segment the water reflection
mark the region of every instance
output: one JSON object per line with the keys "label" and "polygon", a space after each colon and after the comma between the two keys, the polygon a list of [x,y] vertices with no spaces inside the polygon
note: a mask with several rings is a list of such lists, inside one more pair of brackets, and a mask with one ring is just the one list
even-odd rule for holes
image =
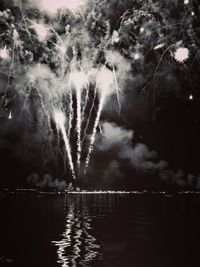
{"label": "water reflection", "polygon": [[99,253],[100,246],[97,242],[96,238],[92,235],[92,231],[91,222],[92,218],[89,214],[89,210],[86,204],[86,200],[84,196],[75,196],[67,196],[65,200],[65,208],[66,212],[65,229],[61,236],[61,240],[52,242],[57,248],[57,255],[58,259],[57,263],[59,263],[61,267],[76,266],[91,266],[90,263],[96,258]]}
{"label": "water reflection", "polygon": [[73,196],[68,193],[65,200],[63,196],[44,196],[39,198],[34,196],[20,196],[1,199],[0,204],[1,216],[0,239],[0,266],[41,267],[90,266],[147,267],[200,266],[199,249],[200,227],[200,215],[199,211],[200,203],[200,198],[195,196],[174,196],[170,197],[150,195],[136,195],[128,196],[105,194],[79,195]]}

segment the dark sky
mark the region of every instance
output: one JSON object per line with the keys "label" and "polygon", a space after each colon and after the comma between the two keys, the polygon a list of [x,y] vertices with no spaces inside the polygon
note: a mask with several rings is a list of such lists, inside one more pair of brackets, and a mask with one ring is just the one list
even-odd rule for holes
{"label": "dark sky", "polygon": [[[200,170],[199,160],[200,142],[200,104],[199,82],[200,40],[199,24],[200,12],[198,1],[192,0],[188,3],[184,0],[170,1],[113,1],[91,0],[83,1],[83,7],[66,6],[61,9],[50,1],[49,6],[43,5],[43,1],[20,1],[4,1],[0,0],[0,93],[1,97],[0,118],[0,139],[1,187],[37,186],[39,184],[48,189],[49,181],[72,181],[73,173],[65,145],[64,136],[54,117],[55,110],[62,110],[66,117],[65,126],[71,148],[71,155],[78,184],[85,188],[126,188],[171,188],[182,187],[199,188],[200,184],[199,178]],[[78,125],[78,111],[77,92],[81,82],[82,86],[80,113],[82,111],[80,136],[81,142],[80,167],[78,161],[79,138]],[[103,93],[105,96],[102,112],[94,134],[94,128]],[[86,176],[84,171],[90,145],[92,150]],[[70,133],[69,130],[71,110],[73,114]],[[83,72],[88,74],[87,82],[83,83],[84,77]],[[93,133],[95,137],[95,144],[91,143]],[[92,70],[98,70],[96,75]]]}

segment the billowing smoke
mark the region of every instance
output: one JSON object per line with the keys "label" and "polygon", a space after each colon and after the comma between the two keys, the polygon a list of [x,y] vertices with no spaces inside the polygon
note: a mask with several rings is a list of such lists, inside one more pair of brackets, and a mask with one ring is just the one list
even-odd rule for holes
{"label": "billowing smoke", "polygon": [[[93,162],[93,167],[88,175],[99,178],[100,182],[109,188],[109,186],[120,183],[118,181],[125,179],[123,170],[125,165],[129,167],[129,176],[132,172],[131,179],[135,180],[135,170],[139,175],[145,174],[147,175],[146,179],[152,179],[152,175],[155,176],[155,175],[159,176],[160,181],[175,187],[185,188],[189,187],[194,188],[200,188],[199,183],[199,177],[195,175],[185,173],[183,170],[179,169],[176,171],[169,169],[168,163],[164,160],[159,160],[156,151],[150,150],[148,146],[144,144],[134,142],[134,132],[117,125],[116,123],[104,122],[102,125],[103,134],[98,136],[95,145],[96,150],[95,159]],[[94,177],[93,179],[94,183],[99,187],[99,184]],[[104,155],[110,155],[107,157]]]}
{"label": "billowing smoke", "polygon": [[146,172],[158,170],[162,170],[166,168],[168,164],[164,161],[157,161],[157,155],[155,151],[151,151],[146,145],[139,143],[133,144],[133,131],[124,129],[125,128],[120,127],[113,123],[104,122],[103,127],[103,136],[97,144],[98,149],[102,151],[113,149],[117,149],[117,155],[120,160],[127,160],[134,168],[143,172]]}
{"label": "billowing smoke", "polygon": [[160,176],[162,180],[168,184],[177,186],[181,188],[187,188],[189,187],[195,189],[200,189],[200,179],[199,175],[188,174],[186,173],[181,169],[174,171],[167,169],[165,170],[160,172]]}
{"label": "billowing smoke", "polygon": [[49,189],[50,190],[65,190],[67,187],[67,185],[66,181],[60,181],[57,179],[54,180],[51,175],[47,174],[40,176],[40,175],[36,173],[32,173],[27,179],[28,184],[29,186],[33,186],[37,188],[38,189],[45,190]]}
{"label": "billowing smoke", "polygon": [[165,168],[168,164],[164,161],[155,162],[157,156],[155,151],[150,151],[148,147],[146,145],[142,144],[138,143],[140,144],[136,144],[134,148],[128,147],[128,146],[121,150],[120,156],[122,159],[126,159],[130,160],[131,164],[137,169],[144,171],[148,171],[161,170]]}

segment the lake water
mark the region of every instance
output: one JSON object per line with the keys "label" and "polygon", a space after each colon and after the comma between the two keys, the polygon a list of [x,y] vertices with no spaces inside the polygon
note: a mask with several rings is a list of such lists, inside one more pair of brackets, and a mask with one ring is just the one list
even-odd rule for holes
{"label": "lake water", "polygon": [[43,267],[94,266],[155,267],[181,267],[186,266],[191,267],[200,266],[200,197],[196,195],[178,195],[174,196],[164,195],[121,195],[107,194],[77,195],[68,194],[57,196],[8,196],[0,199],[1,218],[0,237],[0,266]]}

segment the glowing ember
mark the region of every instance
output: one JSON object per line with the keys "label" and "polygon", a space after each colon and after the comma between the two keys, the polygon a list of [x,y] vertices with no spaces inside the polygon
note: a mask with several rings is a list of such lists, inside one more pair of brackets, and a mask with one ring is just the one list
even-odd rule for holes
{"label": "glowing ember", "polygon": [[144,27],[141,27],[140,29],[140,33],[143,33],[144,31]]}
{"label": "glowing ember", "polygon": [[189,57],[189,51],[188,49],[184,47],[179,47],[181,48],[178,48],[174,54],[174,57],[177,62],[182,63],[188,59]]}
{"label": "glowing ember", "polygon": [[10,111],[8,119],[12,119],[12,111]]}
{"label": "glowing ember", "polygon": [[160,43],[162,44],[158,44],[158,45],[154,47],[154,50],[157,50],[163,48],[165,45],[165,43]]}
{"label": "glowing ember", "polygon": [[140,54],[139,53],[135,53],[134,56],[133,56],[135,60],[141,59],[140,58]]}

